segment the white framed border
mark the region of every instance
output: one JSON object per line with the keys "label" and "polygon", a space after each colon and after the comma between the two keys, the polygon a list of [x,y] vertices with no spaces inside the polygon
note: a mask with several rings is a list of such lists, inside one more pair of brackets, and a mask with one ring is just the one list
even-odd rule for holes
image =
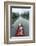
{"label": "white framed border", "polygon": [[[33,5],[25,5],[21,4],[23,5],[13,4],[9,4],[8,7],[8,27],[9,31],[8,29],[9,35],[8,33],[9,37],[9,41],[18,41],[24,40],[25,41],[29,40],[33,40]],[[30,6],[32,11],[31,10],[32,14],[30,15],[29,22],[29,33],[30,35],[26,37],[12,37],[10,40],[10,6],[28,6],[26,7]],[[18,39],[19,39],[20,40],[18,40]]]}

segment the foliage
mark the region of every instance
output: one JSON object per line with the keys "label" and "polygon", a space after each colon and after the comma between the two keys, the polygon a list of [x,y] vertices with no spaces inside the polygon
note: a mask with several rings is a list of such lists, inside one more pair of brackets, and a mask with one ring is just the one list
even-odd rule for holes
{"label": "foliage", "polygon": [[17,13],[12,13],[12,16],[11,17],[13,22],[16,21],[19,16],[19,14]]}
{"label": "foliage", "polygon": [[26,13],[21,14],[22,17],[28,19],[29,19],[29,12],[24,12]]}
{"label": "foliage", "polygon": [[[19,13],[15,13],[13,12],[11,16],[13,22],[15,22],[18,18],[20,15]],[[25,19],[29,20],[29,11],[27,12],[21,13],[21,17],[25,18]]]}

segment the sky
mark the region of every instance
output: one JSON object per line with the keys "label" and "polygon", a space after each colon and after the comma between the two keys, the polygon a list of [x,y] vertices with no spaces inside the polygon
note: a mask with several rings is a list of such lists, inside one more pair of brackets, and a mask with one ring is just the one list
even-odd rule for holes
{"label": "sky", "polygon": [[19,13],[20,14],[28,11],[31,12],[31,9],[27,9],[19,8],[12,8],[12,12]]}

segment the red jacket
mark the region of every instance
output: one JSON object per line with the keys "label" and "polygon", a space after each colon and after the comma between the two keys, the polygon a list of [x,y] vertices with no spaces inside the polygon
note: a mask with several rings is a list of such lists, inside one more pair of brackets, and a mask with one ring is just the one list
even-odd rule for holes
{"label": "red jacket", "polygon": [[16,36],[21,36],[25,35],[24,28],[22,24],[20,27],[19,25],[16,31]]}

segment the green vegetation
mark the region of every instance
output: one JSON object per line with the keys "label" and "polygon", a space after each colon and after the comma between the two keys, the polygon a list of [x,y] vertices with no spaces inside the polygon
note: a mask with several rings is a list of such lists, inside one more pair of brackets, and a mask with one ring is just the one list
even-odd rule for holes
{"label": "green vegetation", "polygon": [[12,16],[11,16],[13,23],[16,21],[19,16],[19,13],[12,13]]}
{"label": "green vegetation", "polygon": [[[15,22],[18,18],[20,15],[19,13],[15,13],[13,12],[11,16],[13,22]],[[21,13],[21,17],[25,18],[25,19],[29,20],[29,11],[27,12]]]}
{"label": "green vegetation", "polygon": [[26,13],[21,14],[22,17],[26,19],[29,19],[29,12],[24,12]]}

